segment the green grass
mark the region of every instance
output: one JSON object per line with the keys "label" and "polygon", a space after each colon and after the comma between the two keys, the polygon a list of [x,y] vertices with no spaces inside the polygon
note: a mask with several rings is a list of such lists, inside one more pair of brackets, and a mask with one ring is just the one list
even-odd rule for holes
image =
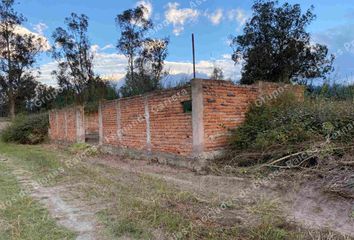
{"label": "green grass", "polygon": [[15,157],[16,163],[21,163],[21,166],[26,168],[26,169],[39,176],[49,173],[49,172],[58,168],[62,166],[58,160],[58,156],[56,152],[49,151],[48,149],[45,149],[41,146],[19,145],[15,144],[10,144],[4,143],[0,141],[0,153],[11,156],[11,157]]}
{"label": "green grass", "polygon": [[4,143],[0,141],[0,153],[7,156],[11,156],[12,160],[12,164],[30,172],[33,176],[33,180],[37,181],[39,183],[44,186],[49,186],[55,184],[57,180],[59,175],[63,172],[63,163],[59,161],[66,156],[59,155],[55,152],[45,149],[41,146],[21,145]]}
{"label": "green grass", "polygon": [[251,206],[248,210],[251,214],[259,216],[261,220],[259,225],[256,227],[251,227],[249,233],[249,239],[256,240],[266,240],[271,239],[276,240],[297,239],[301,239],[299,236],[303,234],[299,231],[294,231],[286,222],[279,208],[280,203],[278,201],[266,199],[260,199],[255,205]]}
{"label": "green grass", "polygon": [[0,163],[0,202],[6,203],[5,207],[0,209],[0,240],[14,240],[39,239],[43,240],[66,239],[75,239],[75,235],[70,231],[56,225],[55,221],[49,217],[47,210],[43,208],[40,204],[28,196],[21,194],[21,189],[15,177],[10,174],[11,169],[7,167],[5,163]]}
{"label": "green grass", "polygon": [[70,169],[71,172],[61,180],[68,183],[72,181],[85,183],[75,188],[81,197],[95,202],[112,203],[110,207],[99,212],[99,218],[106,227],[106,234],[114,239],[125,236],[128,236],[134,239],[154,239],[156,231],[160,231],[170,238],[174,236],[182,236],[176,239],[231,239],[238,236],[237,226],[233,227],[226,227],[218,225],[209,226],[197,224],[198,217],[196,212],[202,208],[215,207],[199,202],[192,193],[179,190],[168,184],[163,180],[143,174],[133,173],[129,173],[102,165],[93,165],[82,163],[84,164],[74,169]]}
{"label": "green grass", "polygon": [[[210,209],[214,209],[221,204],[216,200],[209,199],[210,202],[200,201],[198,197],[193,193],[179,189],[159,178],[107,166],[103,164],[95,164],[83,161],[72,168],[66,168],[65,173],[55,178],[54,184],[72,186],[72,189],[68,188],[73,197],[80,198],[95,204],[91,207],[99,206],[100,210],[97,216],[103,225],[107,239],[116,239],[127,236],[133,239],[155,239],[158,233],[169,239],[215,239],[276,240],[311,239],[308,235],[308,231],[286,223],[278,208],[278,203],[273,201],[261,200],[254,204],[241,206],[248,209],[249,214],[260,220],[256,223],[242,227],[237,223],[224,225],[221,221],[210,219],[206,222],[200,222],[201,216]],[[11,235],[18,237],[13,239],[29,239],[23,236],[35,236],[31,239],[70,239],[73,235],[61,229],[53,231],[55,224],[52,220],[47,221],[47,212],[29,198],[25,200],[12,211],[0,216],[0,226],[8,226],[4,230],[0,229],[0,239],[11,239]],[[66,160],[73,158],[72,149],[80,150],[82,146],[75,146],[67,152],[49,149],[43,146],[28,146],[0,143],[0,152],[14,158],[14,163],[31,172],[35,177],[42,177],[56,169],[63,167]],[[5,194],[7,199],[17,195],[19,190],[14,178],[6,174],[9,170],[0,168],[0,198]],[[37,219],[34,223],[26,225],[27,217]],[[21,223],[19,226],[17,216],[21,216]],[[13,183],[3,183],[4,179]],[[41,236],[51,236],[45,238]]]}

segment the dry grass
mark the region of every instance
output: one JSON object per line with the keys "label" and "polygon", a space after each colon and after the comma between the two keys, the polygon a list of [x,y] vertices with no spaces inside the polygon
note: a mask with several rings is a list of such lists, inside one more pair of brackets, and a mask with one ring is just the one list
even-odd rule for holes
{"label": "dry grass", "polygon": [[[97,211],[102,224],[104,232],[108,239],[116,239],[120,237],[129,237],[135,239],[249,239],[259,240],[316,239],[310,236],[327,236],[322,231],[316,232],[311,232],[285,220],[278,202],[271,199],[257,198],[253,201],[242,201],[224,206],[222,199],[202,196],[198,193],[182,186],[177,186],[163,179],[139,172],[133,168],[129,170],[122,168],[109,166],[105,164],[94,163],[85,159],[73,168],[67,169],[64,174],[56,177],[51,184],[64,186],[72,197],[89,203],[93,211]],[[12,156],[16,156],[16,162],[37,176],[43,176],[58,167],[63,166],[64,161],[73,157],[71,152],[64,152],[43,147],[11,145],[3,144],[6,153]],[[246,221],[241,214],[246,213],[251,221]],[[250,174],[245,167],[241,174]],[[344,238],[329,232],[338,239]],[[262,178],[262,174],[256,176]],[[36,159],[41,159],[37,163]]]}
{"label": "dry grass", "polygon": [[45,209],[37,202],[29,196],[20,195],[21,189],[15,177],[11,173],[12,169],[8,168],[4,162],[0,162],[0,203],[6,203],[4,208],[0,210],[0,239],[3,240],[22,240],[43,239],[52,240],[75,239],[75,234],[62,227],[57,226],[54,220],[48,215],[48,211]]}

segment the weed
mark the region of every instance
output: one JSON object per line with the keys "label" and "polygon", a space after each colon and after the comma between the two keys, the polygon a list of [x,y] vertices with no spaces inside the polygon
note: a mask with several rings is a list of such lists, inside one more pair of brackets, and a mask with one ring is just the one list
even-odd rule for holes
{"label": "weed", "polygon": [[48,114],[38,114],[34,115],[27,115],[29,116],[22,115],[18,115],[15,119],[2,133],[1,137],[3,141],[8,142],[12,142],[24,144],[36,144],[41,143],[47,138],[48,128],[49,127]]}
{"label": "weed", "polygon": [[[287,224],[280,211],[278,201],[262,199],[255,203],[242,205],[242,208],[247,208],[250,215],[260,220],[256,223],[245,227],[236,221],[223,225],[223,214],[217,222],[212,218],[206,222],[201,221],[205,210],[220,207],[220,203],[211,199],[207,201],[200,201],[197,195],[189,191],[179,189],[160,178],[150,175],[118,168],[109,167],[104,164],[94,164],[88,161],[78,162],[75,168],[67,168],[64,174],[56,177],[56,184],[67,186],[72,196],[89,202],[92,207],[99,212],[98,216],[103,224],[108,239],[116,239],[122,237],[128,237],[136,239],[218,239],[222,240],[235,239],[270,240],[293,239],[310,239],[304,229],[299,229]],[[42,176],[49,173],[57,167],[63,167],[65,161],[72,155],[43,147],[17,145],[0,143],[1,151],[14,157],[14,164],[19,164],[25,169],[32,172],[33,176]],[[4,225],[11,225],[16,221],[10,221],[0,216],[0,234]],[[223,211],[231,211],[235,208],[231,206]],[[0,195],[6,193],[6,189],[1,189]],[[38,235],[47,236],[38,230]],[[0,171],[4,174],[9,171]],[[38,239],[44,239],[34,235]],[[50,239],[59,239],[55,237]]]}
{"label": "weed", "polygon": [[7,202],[6,207],[1,209],[0,210],[0,240],[10,239],[15,240],[24,240],[39,239],[48,240],[75,239],[75,234],[62,227],[57,226],[54,220],[48,216],[48,212],[38,203],[28,196],[23,195],[15,177],[10,174],[11,170],[2,163],[0,163],[0,202]]}

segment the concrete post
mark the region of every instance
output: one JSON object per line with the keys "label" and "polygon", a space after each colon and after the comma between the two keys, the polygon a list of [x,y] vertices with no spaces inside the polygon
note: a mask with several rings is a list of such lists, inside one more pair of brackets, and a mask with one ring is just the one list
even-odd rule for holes
{"label": "concrete post", "polygon": [[194,79],[191,81],[192,93],[192,117],[193,139],[193,154],[195,157],[199,157],[204,151],[204,125],[203,116],[204,112],[203,95],[203,91],[202,80],[198,79]]}
{"label": "concrete post", "polygon": [[85,137],[84,120],[84,112],[82,107],[76,107],[76,126],[77,142],[80,143],[84,143],[85,141]]}
{"label": "concrete post", "polygon": [[150,153],[151,151],[151,137],[150,120],[150,116],[148,102],[148,98],[149,97],[145,96],[144,101],[145,112],[146,128],[146,138],[147,136],[146,143],[147,149]]}
{"label": "concrete post", "polygon": [[58,135],[59,131],[59,123],[58,114],[58,110],[55,110],[55,116],[56,128],[56,132],[55,133],[56,137],[55,135],[56,140],[59,140],[59,133]]}
{"label": "concrete post", "polygon": [[49,110],[48,121],[49,122],[48,133],[49,139],[52,140],[52,129],[51,131],[52,127],[52,120],[51,122],[52,116],[52,112],[53,111]]}
{"label": "concrete post", "polygon": [[116,109],[116,114],[117,118],[116,116],[117,124],[117,136],[120,143],[122,141],[122,137],[121,120],[121,104],[120,100],[117,100]]}
{"label": "concrete post", "polygon": [[99,145],[102,145],[103,143],[104,138],[103,133],[103,122],[102,107],[102,103],[100,100],[99,105],[98,113],[99,129]]}

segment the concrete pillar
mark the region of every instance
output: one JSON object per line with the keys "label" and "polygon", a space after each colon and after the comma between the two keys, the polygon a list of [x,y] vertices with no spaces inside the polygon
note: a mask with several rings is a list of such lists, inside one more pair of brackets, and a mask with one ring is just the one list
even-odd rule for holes
{"label": "concrete pillar", "polygon": [[84,120],[84,112],[82,107],[76,107],[76,128],[77,142],[80,143],[84,143],[85,141],[85,137]]}
{"label": "concrete pillar", "polygon": [[58,110],[55,110],[55,119],[56,129],[55,136],[56,140],[59,140],[59,133],[58,135],[59,131],[59,123],[58,114]]}
{"label": "concrete pillar", "polygon": [[116,116],[117,124],[117,136],[120,143],[122,140],[123,135],[122,137],[121,119],[121,104],[120,100],[117,100],[116,109],[116,114],[117,118]]}
{"label": "concrete pillar", "polygon": [[145,96],[144,101],[145,112],[146,128],[146,138],[147,136],[146,143],[147,149],[150,153],[151,151],[151,137],[150,120],[150,116],[148,102],[148,98],[149,97]]}
{"label": "concrete pillar", "polygon": [[204,124],[203,117],[204,113],[203,96],[203,91],[202,80],[198,79],[194,79],[191,81],[192,93],[192,117],[193,139],[193,155],[196,157],[200,156],[204,151]]}
{"label": "concrete pillar", "polygon": [[103,122],[102,107],[102,103],[100,100],[99,105],[98,113],[99,129],[99,145],[102,145],[103,143],[104,138],[103,131]]}
{"label": "concrete pillar", "polygon": [[48,119],[49,125],[48,130],[48,134],[50,141],[52,138],[52,132],[51,134],[52,122],[51,121],[52,117],[51,116],[52,112],[53,111],[49,110]]}

